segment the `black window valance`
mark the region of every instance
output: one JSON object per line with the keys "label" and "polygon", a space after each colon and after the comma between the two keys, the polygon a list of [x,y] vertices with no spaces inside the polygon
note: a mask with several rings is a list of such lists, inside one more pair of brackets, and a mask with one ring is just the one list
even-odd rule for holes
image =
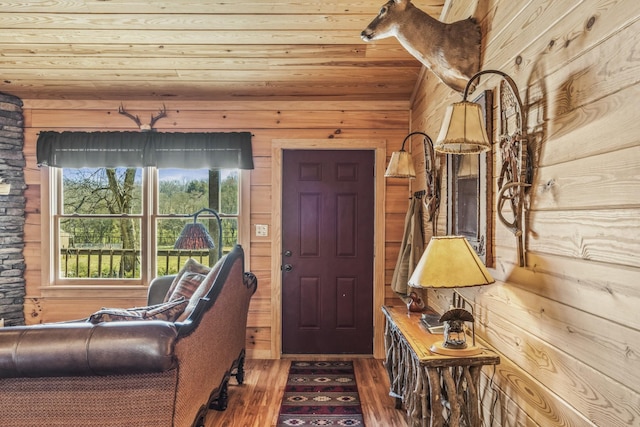
{"label": "black window valance", "polygon": [[85,167],[138,167],[153,166],[161,168],[214,169],[253,169],[251,132],[209,133],[127,132],[64,132],[44,131],[39,134],[37,145],[37,162],[39,166],[78,168]]}

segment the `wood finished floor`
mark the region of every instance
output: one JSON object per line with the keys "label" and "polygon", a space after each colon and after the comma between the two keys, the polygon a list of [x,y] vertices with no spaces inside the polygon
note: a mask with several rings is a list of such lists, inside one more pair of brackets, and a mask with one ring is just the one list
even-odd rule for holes
{"label": "wood finished floor", "polygon": [[[220,412],[210,410],[207,415],[206,427],[270,427],[275,426],[291,361],[286,359],[279,360],[246,360],[245,383],[240,386],[231,378],[229,389],[229,404],[226,411]],[[394,399],[389,396],[389,381],[381,360],[369,358],[338,358],[332,357],[331,360],[353,360],[359,393],[366,427],[408,427],[404,411],[395,409]],[[295,360],[325,360],[322,358],[300,356]]]}

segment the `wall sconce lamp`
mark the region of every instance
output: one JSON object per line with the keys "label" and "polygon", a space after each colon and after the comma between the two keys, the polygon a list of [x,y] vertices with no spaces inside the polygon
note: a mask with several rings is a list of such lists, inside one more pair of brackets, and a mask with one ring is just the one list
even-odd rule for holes
{"label": "wall sconce lamp", "polygon": [[388,166],[385,173],[385,177],[416,179],[416,173],[411,154],[405,151],[405,144],[413,135],[422,135],[425,159],[426,187],[424,194],[424,202],[428,212],[428,221],[431,221],[433,225],[433,235],[435,235],[436,226],[435,221],[440,203],[440,185],[433,142],[431,138],[426,133],[417,131],[407,135],[403,141],[401,151],[393,152]]}
{"label": "wall sconce lamp", "polygon": [[[524,122],[523,107],[516,84],[510,76],[498,70],[484,70],[473,75],[466,85],[462,102],[452,104],[447,109],[441,130],[434,147],[435,151],[453,154],[478,154],[492,149],[492,145],[486,133],[481,105],[467,101],[469,90],[475,80],[483,74],[497,74],[502,77],[500,95],[501,128],[499,145],[502,156],[502,167],[498,180],[499,189],[497,207],[497,214],[499,221],[516,236],[519,266],[525,266],[524,200],[526,189],[531,186],[531,167]],[[504,204],[508,201],[511,207],[513,220],[508,220],[503,213]]]}
{"label": "wall sconce lamp", "polygon": [[441,129],[435,144],[434,149],[439,152],[451,154],[477,154],[491,150],[492,145],[486,132],[482,110],[480,105],[467,100],[470,89],[474,80],[484,74],[493,73],[500,75],[515,87],[513,80],[505,73],[495,70],[483,70],[472,76],[466,85],[462,101],[452,104],[447,108]]}
{"label": "wall sconce lamp", "polygon": [[197,222],[198,217],[201,213],[206,212],[212,213],[216,218],[218,225],[218,242],[217,246],[218,252],[218,259],[222,258],[222,222],[218,213],[215,210],[204,208],[190,216],[194,217],[193,223],[187,223],[184,227],[174,245],[174,249],[190,250],[209,249],[214,249],[216,246],[212,238],[204,224]]}
{"label": "wall sconce lamp", "polygon": [[[427,288],[450,289],[463,287],[480,286],[494,283],[495,281],[465,237],[461,236],[440,236],[432,237],[408,282],[409,286],[417,288]],[[463,356],[467,356],[480,353],[482,349],[475,344],[475,327],[473,322],[472,331],[473,343],[469,347],[464,340],[464,331],[459,328],[460,322],[473,321],[472,313],[464,314],[459,307],[455,307],[440,316],[440,321],[445,323],[445,339],[436,343],[432,346],[431,351],[439,354]],[[448,330],[446,322],[451,322]],[[427,323],[427,327],[434,326]],[[456,299],[454,294],[454,306]]]}
{"label": "wall sconce lamp", "polygon": [[405,150],[405,145],[412,135],[421,134],[424,138],[423,143],[425,147],[425,156],[429,156],[432,162],[434,158],[433,153],[433,143],[430,137],[426,133],[420,132],[412,132],[404,138],[400,151],[393,152],[389,163],[385,173],[385,177],[415,179],[416,175],[415,168],[412,159],[411,154]]}

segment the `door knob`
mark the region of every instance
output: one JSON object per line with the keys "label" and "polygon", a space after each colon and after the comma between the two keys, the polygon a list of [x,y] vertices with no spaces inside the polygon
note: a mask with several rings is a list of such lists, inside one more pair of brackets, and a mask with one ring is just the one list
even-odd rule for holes
{"label": "door knob", "polygon": [[288,272],[293,270],[293,266],[290,264],[286,264],[281,268],[285,271]]}

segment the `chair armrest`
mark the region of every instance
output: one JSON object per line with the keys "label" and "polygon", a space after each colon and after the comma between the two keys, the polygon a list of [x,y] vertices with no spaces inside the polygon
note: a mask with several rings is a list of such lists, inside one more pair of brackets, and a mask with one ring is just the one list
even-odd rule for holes
{"label": "chair armrest", "polygon": [[160,372],[174,368],[176,364],[174,353],[177,331],[174,323],[156,320],[106,322],[95,325],[88,323],[49,324],[4,328],[0,332],[0,378],[25,377],[81,376]]}

